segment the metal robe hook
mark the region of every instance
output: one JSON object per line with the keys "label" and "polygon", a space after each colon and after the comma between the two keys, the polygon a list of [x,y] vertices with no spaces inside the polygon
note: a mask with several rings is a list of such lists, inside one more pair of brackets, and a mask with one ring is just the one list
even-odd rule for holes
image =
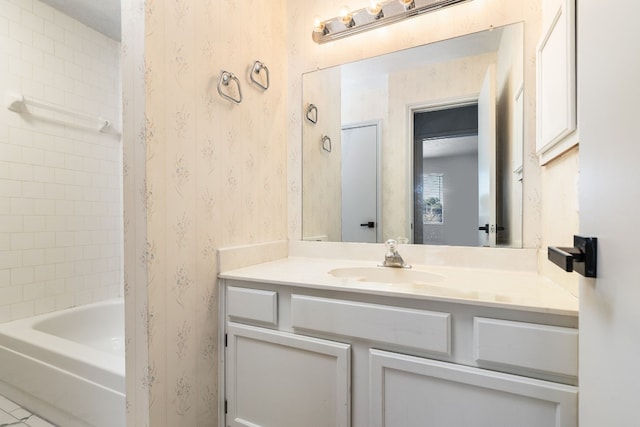
{"label": "metal robe hook", "polygon": [[317,124],[318,118],[318,110],[316,106],[314,104],[310,103],[307,108],[306,111],[306,118],[309,122],[313,124]]}
{"label": "metal robe hook", "polygon": [[321,139],[321,145],[323,150],[329,152],[329,154],[332,150],[332,144],[331,139],[329,136],[325,135],[323,135]]}
{"label": "metal robe hook", "polygon": [[[218,93],[224,98],[236,104],[240,104],[243,98],[239,79],[232,73],[226,71],[222,71],[217,87]],[[238,94],[237,99],[221,90],[223,85],[228,87],[231,81],[233,81],[236,83]]]}
{"label": "metal robe hook", "polygon": [[[251,81],[266,91],[270,85],[269,75],[269,71],[267,67],[263,62],[256,60],[253,65],[250,73],[250,77]],[[264,84],[260,81],[255,78],[254,75],[259,75],[263,69],[266,79],[266,84]]]}

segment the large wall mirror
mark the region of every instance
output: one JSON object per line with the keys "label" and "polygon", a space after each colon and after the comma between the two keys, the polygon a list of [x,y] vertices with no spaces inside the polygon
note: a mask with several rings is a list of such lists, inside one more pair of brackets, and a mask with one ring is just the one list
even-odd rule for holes
{"label": "large wall mirror", "polygon": [[302,239],[357,242],[382,242],[390,238],[406,239],[411,243],[440,245],[522,247],[523,83],[523,23],[511,25],[303,74],[303,118]]}

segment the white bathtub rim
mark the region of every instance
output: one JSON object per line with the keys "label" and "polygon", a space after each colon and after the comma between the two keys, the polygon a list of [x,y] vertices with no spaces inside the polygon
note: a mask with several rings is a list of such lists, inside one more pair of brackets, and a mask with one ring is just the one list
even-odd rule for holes
{"label": "white bathtub rim", "polygon": [[[33,325],[59,315],[58,311],[33,317],[0,324],[0,346],[21,353],[27,357],[43,361],[68,372],[84,377],[97,384],[102,384],[124,394],[125,386],[125,359],[87,346],[73,341],[33,329]],[[121,304],[123,299],[119,298],[68,309],[69,310],[86,310],[96,305],[113,304]]]}

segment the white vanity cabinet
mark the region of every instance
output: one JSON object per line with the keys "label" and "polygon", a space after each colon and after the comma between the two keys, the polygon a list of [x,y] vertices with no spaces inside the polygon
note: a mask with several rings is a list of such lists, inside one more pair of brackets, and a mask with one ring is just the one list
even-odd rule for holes
{"label": "white vanity cabinet", "polygon": [[226,412],[225,426],[299,426],[410,427],[414,426],[527,427],[577,427],[577,317],[520,310],[471,303],[374,295],[356,292],[226,279],[221,281],[221,315],[226,345],[221,364]]}

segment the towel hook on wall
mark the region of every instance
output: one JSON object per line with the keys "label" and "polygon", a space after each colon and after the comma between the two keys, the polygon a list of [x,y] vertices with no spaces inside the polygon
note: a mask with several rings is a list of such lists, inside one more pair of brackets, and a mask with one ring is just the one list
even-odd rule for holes
{"label": "towel hook on wall", "polygon": [[310,103],[307,108],[306,111],[306,118],[309,122],[313,124],[317,124],[318,118],[318,110],[316,106],[314,104]]}
{"label": "towel hook on wall", "polygon": [[329,154],[332,150],[332,144],[331,139],[329,136],[325,135],[323,135],[321,139],[321,145],[323,150],[329,152]]}
{"label": "towel hook on wall", "polygon": [[[269,75],[269,71],[267,67],[262,61],[256,60],[253,65],[250,74],[250,80],[257,85],[266,91],[270,85]],[[262,82],[254,77],[254,73],[258,77],[264,69],[265,83]]]}
{"label": "towel hook on wall", "polygon": [[[240,104],[243,98],[239,79],[232,73],[226,71],[222,71],[217,87],[218,93],[224,98],[236,104]],[[236,97],[226,93],[223,91],[222,86],[228,87],[231,81],[235,82],[237,89],[238,96]]]}

